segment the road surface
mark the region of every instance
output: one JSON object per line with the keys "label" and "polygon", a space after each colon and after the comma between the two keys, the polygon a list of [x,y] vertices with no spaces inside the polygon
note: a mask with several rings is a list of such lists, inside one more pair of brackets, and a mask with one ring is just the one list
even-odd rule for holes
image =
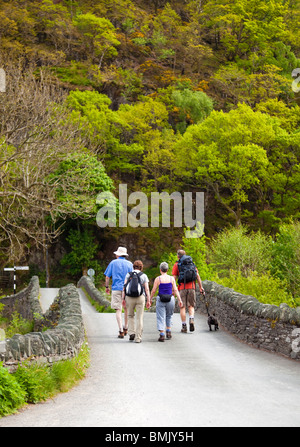
{"label": "road surface", "polygon": [[[181,334],[179,314],[175,314],[173,324],[173,338],[162,343],[157,343],[156,317],[155,313],[146,313],[144,320],[144,334],[142,343],[138,344],[117,338],[117,326],[114,314],[98,314],[89,303],[83,292],[79,288],[88,341],[91,349],[91,365],[85,378],[72,390],[44,403],[29,405],[17,414],[0,419],[0,427],[233,427],[300,426],[300,363],[269,353],[257,350],[241,343],[222,329],[218,332],[209,332],[205,316],[195,315],[196,332]],[[53,300],[58,290],[52,289],[42,293],[42,299],[49,295]]]}

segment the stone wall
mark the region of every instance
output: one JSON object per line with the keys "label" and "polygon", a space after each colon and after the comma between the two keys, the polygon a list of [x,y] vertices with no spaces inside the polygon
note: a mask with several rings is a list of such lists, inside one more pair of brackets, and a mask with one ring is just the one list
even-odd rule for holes
{"label": "stone wall", "polygon": [[20,362],[29,359],[33,361],[46,362],[50,363],[72,357],[78,353],[84,340],[84,330],[82,314],[79,296],[77,289],[72,283],[60,289],[59,294],[59,317],[57,326],[44,332],[34,332],[23,335],[15,335],[11,338],[0,342],[0,359],[5,367],[14,370]]}
{"label": "stone wall", "polygon": [[39,279],[37,276],[33,276],[30,281],[28,287],[14,295],[0,299],[0,303],[4,304],[3,317],[10,318],[13,312],[17,311],[24,319],[33,320],[37,316],[42,314],[42,311],[39,300]]}
{"label": "stone wall", "polygon": [[203,281],[203,286],[205,290],[205,298],[199,293],[197,293],[197,305],[201,312],[207,313],[207,308],[210,314],[215,313],[219,322],[224,328],[242,341],[247,343],[257,348],[266,350],[286,356],[300,361],[300,307],[295,309],[291,308],[284,303],[279,306],[262,304],[255,298],[251,296],[246,296],[236,292],[232,289],[224,287],[212,281]]}
{"label": "stone wall", "polygon": [[83,288],[86,293],[95,301],[97,302],[106,309],[111,307],[110,306],[111,304],[109,300],[107,300],[106,296],[96,288],[92,280],[87,276],[82,276],[78,283],[78,287],[79,287]]}

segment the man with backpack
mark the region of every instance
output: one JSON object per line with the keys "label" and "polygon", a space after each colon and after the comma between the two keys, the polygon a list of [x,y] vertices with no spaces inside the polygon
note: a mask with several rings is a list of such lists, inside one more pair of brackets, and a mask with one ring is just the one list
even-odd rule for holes
{"label": "man with backpack", "polygon": [[127,273],[131,272],[133,268],[133,264],[125,258],[128,256],[126,247],[119,247],[117,251],[113,253],[116,255],[116,259],[110,262],[104,273],[105,276],[106,292],[108,295],[110,293],[109,284],[110,278],[112,278],[111,303],[111,308],[116,310],[116,316],[117,322],[119,329],[119,333],[118,338],[124,338],[124,335],[127,335],[128,320],[128,316],[126,307],[124,307],[124,327],[122,321],[122,292],[125,278]]}
{"label": "man with backpack", "polygon": [[145,294],[147,298],[147,308],[151,307],[150,301],[149,280],[146,274],[142,272],[143,268],[143,264],[141,260],[136,260],[133,265],[133,271],[127,274],[125,279],[123,293],[122,292],[123,304],[128,310],[128,328],[129,340],[131,341],[135,340],[136,344],[142,341],[144,309],[145,305]]}
{"label": "man with backpack", "polygon": [[189,328],[192,333],[195,329],[194,320],[194,316],[196,301],[196,282],[197,280],[201,293],[205,292],[204,291],[200,277],[197,269],[191,257],[186,255],[185,250],[178,250],[177,253],[178,261],[174,265],[172,270],[172,274],[176,280],[178,277],[178,288],[181,298],[183,305],[180,309],[181,320],[182,322],[182,328],[180,332],[187,333],[186,312],[186,307],[188,308],[189,318]]}

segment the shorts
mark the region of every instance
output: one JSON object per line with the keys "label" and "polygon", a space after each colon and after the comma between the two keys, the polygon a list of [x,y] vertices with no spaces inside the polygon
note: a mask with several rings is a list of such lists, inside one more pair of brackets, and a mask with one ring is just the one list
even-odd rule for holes
{"label": "shorts", "polygon": [[122,310],[122,291],[116,290],[111,292],[111,308],[115,310]]}
{"label": "shorts", "polygon": [[195,307],[196,305],[196,294],[195,289],[183,289],[179,291],[183,303],[183,307]]}

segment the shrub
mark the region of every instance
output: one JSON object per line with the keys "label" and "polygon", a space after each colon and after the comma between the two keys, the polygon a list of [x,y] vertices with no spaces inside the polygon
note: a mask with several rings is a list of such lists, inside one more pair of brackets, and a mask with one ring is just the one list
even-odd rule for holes
{"label": "shrub", "polygon": [[231,270],[229,277],[217,278],[214,280],[225,287],[229,287],[242,294],[252,296],[262,303],[275,305],[279,306],[281,303],[285,303],[291,307],[296,307],[296,303],[291,294],[286,289],[286,283],[279,279],[272,277],[269,273],[259,274],[256,272],[251,272],[246,278],[238,271]]}
{"label": "shrub", "polygon": [[25,404],[25,392],[15,378],[3,367],[2,363],[0,363],[0,417],[5,416],[14,412],[19,408]]}
{"label": "shrub", "polygon": [[15,311],[12,315],[11,322],[10,320],[9,325],[6,329],[6,336],[9,338],[18,333],[19,334],[25,334],[30,332],[33,331],[33,321],[28,320],[23,318],[19,313]]}
{"label": "shrub", "polygon": [[282,280],[287,282],[290,291],[296,300],[300,300],[300,222],[287,224],[282,225],[274,243],[272,249],[272,258],[271,273]]}
{"label": "shrub", "polygon": [[30,364],[25,362],[22,366],[19,366],[17,370],[14,374],[14,377],[20,385],[24,391],[25,395],[26,401],[32,403],[36,403],[40,401],[44,401],[55,394],[56,389],[56,385],[51,373],[49,366],[45,364],[43,365],[35,363]]}
{"label": "shrub", "polygon": [[44,364],[31,363],[27,361],[20,365],[15,373],[11,374],[0,364],[0,417],[13,413],[27,402],[36,403],[47,399],[58,393],[67,391],[84,377],[86,370],[89,365],[89,349],[87,344],[84,343],[77,357],[55,363],[51,366]]}
{"label": "shrub", "polygon": [[260,274],[270,271],[272,250],[272,239],[259,231],[255,233],[253,232],[249,234],[247,227],[241,226],[228,229],[217,235],[213,240],[210,247],[210,258],[219,276],[228,276],[231,269],[239,272],[246,277],[255,271]]}

